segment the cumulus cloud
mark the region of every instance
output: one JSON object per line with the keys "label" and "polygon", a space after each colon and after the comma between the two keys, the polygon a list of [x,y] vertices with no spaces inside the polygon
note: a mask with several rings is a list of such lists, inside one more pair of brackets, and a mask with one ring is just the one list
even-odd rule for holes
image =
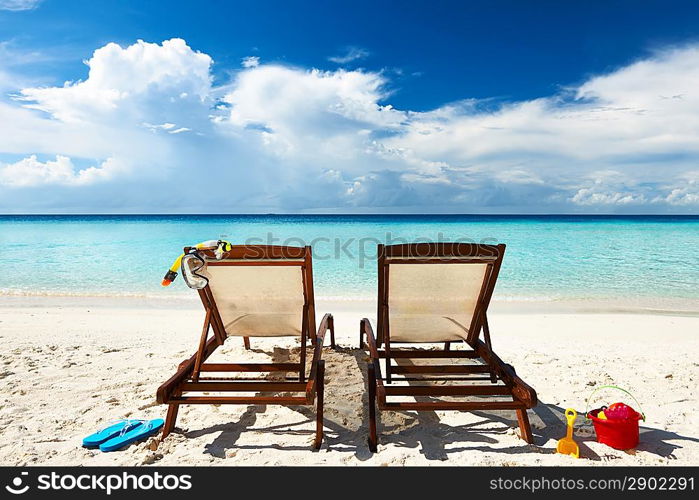
{"label": "cumulus cloud", "polygon": [[30,156],[14,163],[0,164],[0,184],[13,187],[23,187],[47,185],[68,185],[81,186],[109,180],[122,171],[126,170],[124,166],[112,159],[108,159],[98,166],[93,166],[80,170],[75,167],[70,158],[58,155],[54,161],[48,160],[44,162],[39,161],[35,155]]}
{"label": "cumulus cloud", "polygon": [[[12,154],[15,160],[0,164],[0,209],[21,206],[31,189],[56,195],[31,198],[33,206],[82,210],[111,190],[119,189],[119,198],[109,198],[117,211],[225,211],[383,210],[476,212],[665,211],[695,212],[699,206],[699,91],[699,45],[656,52],[643,59],[547,97],[498,105],[467,99],[424,112],[393,108],[386,73],[341,69],[327,71],[261,63],[250,57],[222,88],[212,85],[212,58],[189,47],[183,39],[171,39],[158,44],[139,41],[125,48],[112,43],[96,50],[89,60],[87,77],[56,87],[27,87],[16,89],[14,101],[0,101],[0,154]],[[43,154],[56,160],[39,161]]]}
{"label": "cumulus cloud", "polygon": [[114,43],[110,43],[94,52],[93,57],[85,63],[90,68],[86,81],[68,82],[62,87],[25,88],[21,90],[21,99],[29,103],[25,107],[41,110],[64,122],[75,122],[99,120],[108,120],[116,115],[122,120],[125,114],[142,115],[153,111],[152,100],[159,106],[162,100],[169,99],[171,103],[186,104],[195,101],[205,101],[210,97],[211,87],[210,67],[213,62],[208,55],[193,51],[181,38],[164,41],[161,45],[139,41],[125,49]]}
{"label": "cumulus cloud", "polygon": [[679,180],[684,182],[678,187],[672,188],[669,193],[663,196],[656,197],[653,201],[655,203],[666,203],[673,206],[690,206],[699,207],[699,170],[688,172],[681,176]]}
{"label": "cumulus cloud", "polygon": [[640,204],[646,201],[642,194],[636,194],[628,192],[615,192],[607,190],[597,190],[593,188],[584,188],[577,191],[571,199],[572,202],[581,205],[619,205]]}
{"label": "cumulus cloud", "polygon": [[353,61],[365,58],[370,55],[367,50],[357,47],[351,46],[346,48],[346,51],[342,54],[328,57],[329,61],[339,64],[346,64]]}
{"label": "cumulus cloud", "polygon": [[293,160],[324,162],[340,159],[354,159],[365,155],[364,149],[370,144],[366,141],[374,130],[397,130],[406,114],[378,103],[385,96],[383,89],[385,81],[379,74],[342,70],[327,72],[316,70],[307,71],[275,65],[266,65],[239,74],[231,91],[223,99],[230,107],[229,115],[218,120],[222,128],[236,131],[253,130],[252,138],[267,152]]}

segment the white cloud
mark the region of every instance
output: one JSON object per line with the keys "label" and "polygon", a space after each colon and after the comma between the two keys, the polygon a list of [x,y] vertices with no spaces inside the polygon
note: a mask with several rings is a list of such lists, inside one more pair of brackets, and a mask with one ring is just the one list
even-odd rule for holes
{"label": "white cloud", "polygon": [[699,170],[688,172],[677,179],[678,185],[674,186],[670,186],[670,191],[667,195],[657,197],[652,201],[655,203],[666,203],[673,206],[678,206],[699,207]]}
{"label": "white cloud", "polygon": [[98,166],[93,166],[80,170],[75,167],[70,158],[58,155],[54,161],[48,160],[44,162],[39,161],[35,155],[31,156],[10,164],[0,164],[0,184],[12,187],[26,187],[46,185],[65,185],[82,186],[107,181],[126,171],[125,167],[111,158],[106,160]]}
{"label": "white cloud", "polygon": [[572,202],[581,205],[620,205],[641,204],[647,201],[643,195],[629,192],[616,192],[605,190],[597,190],[593,188],[584,188],[577,191],[571,199]]}
{"label": "white cloud", "polygon": [[665,198],[661,198],[656,201],[664,201],[674,206],[699,206],[699,186],[694,186],[691,188],[674,188]]}
{"label": "white cloud", "polygon": [[[139,41],[125,49],[114,43],[110,43],[94,52],[93,57],[85,63],[90,68],[86,81],[68,82],[62,87],[25,88],[21,90],[22,100],[33,103],[26,106],[43,111],[64,122],[92,121],[97,117],[106,118],[119,108],[119,118],[123,120],[127,105],[131,114],[142,114],[141,105],[148,105],[150,97],[160,100],[167,98],[173,103],[180,104],[197,99],[203,101],[210,97],[211,87],[210,67],[213,61],[208,55],[192,51],[181,38],[164,41],[161,45]],[[151,105],[142,111],[151,111]]]}
{"label": "white cloud", "polygon": [[251,68],[259,66],[260,62],[260,58],[257,56],[249,56],[243,58],[241,63],[244,68]]}
{"label": "white cloud", "polygon": [[[177,38],[158,44],[139,41],[125,48],[112,43],[96,50],[88,62],[87,78],[56,87],[26,87],[15,90],[18,99],[0,104],[0,152],[25,159],[0,165],[0,211],[33,200],[31,206],[83,210],[118,187],[120,196],[110,199],[116,211],[222,211],[385,210],[480,212],[484,211],[673,211],[695,212],[699,206],[699,183],[696,172],[699,150],[699,45],[667,50],[545,98],[495,105],[467,99],[423,113],[393,108],[386,74],[357,70],[324,71],[269,64],[244,65],[222,88],[212,87],[212,59]],[[19,193],[40,189],[47,194],[53,185],[55,196],[28,197]],[[56,160],[40,161],[34,155],[56,156]],[[70,197],[56,186],[70,187]],[[96,165],[85,170],[75,165]]]}
{"label": "white cloud", "polygon": [[17,11],[31,10],[36,8],[43,0],[0,0],[0,10]]}
{"label": "white cloud", "polygon": [[178,128],[176,124],[170,123],[165,123],[157,125],[151,124],[147,123],[143,123],[143,126],[154,132],[160,131],[164,131],[170,134],[176,134],[184,132],[191,131],[191,129],[186,127],[180,127]]}
{"label": "white cloud", "polygon": [[326,161],[330,159],[351,159],[364,155],[363,150],[367,142],[367,132],[377,129],[387,130],[396,129],[404,118],[405,114],[378,103],[385,95],[382,89],[385,82],[380,75],[356,71],[343,71],[325,72],[317,70],[306,71],[275,65],[265,65],[240,73],[233,85],[233,90],[223,98],[231,107],[229,117],[219,122],[222,127],[228,126],[242,133],[246,130],[253,130],[252,139],[273,154],[297,160]]}
{"label": "white cloud", "polygon": [[365,58],[369,56],[369,52],[364,49],[357,47],[351,46],[347,47],[345,53],[341,55],[337,55],[328,57],[329,61],[339,64],[346,64],[353,61]]}

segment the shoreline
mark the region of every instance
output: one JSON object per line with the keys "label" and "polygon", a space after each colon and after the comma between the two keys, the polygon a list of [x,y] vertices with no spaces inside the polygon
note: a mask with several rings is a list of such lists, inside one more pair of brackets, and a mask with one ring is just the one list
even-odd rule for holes
{"label": "shoreline", "polygon": [[[489,308],[492,314],[629,314],[692,317],[699,317],[699,299],[654,298],[650,299],[539,299],[533,298],[525,300],[501,299],[494,297]],[[106,307],[110,308],[163,309],[173,308],[199,309],[201,305],[198,296],[193,292],[188,296],[181,294],[174,296],[104,294],[14,294],[0,295],[0,308],[7,306],[25,308],[66,307]],[[343,297],[334,296],[328,297],[316,296],[316,309],[331,312],[335,310],[374,311],[376,307],[376,298],[355,296]]]}

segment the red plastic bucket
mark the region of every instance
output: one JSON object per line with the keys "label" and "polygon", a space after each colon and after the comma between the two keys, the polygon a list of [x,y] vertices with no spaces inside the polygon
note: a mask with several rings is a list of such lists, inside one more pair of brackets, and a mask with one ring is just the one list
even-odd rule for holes
{"label": "red plastic bucket", "polygon": [[597,437],[597,441],[619,450],[626,450],[635,448],[639,442],[639,421],[643,419],[643,415],[634,410],[635,415],[627,419],[601,419],[596,416],[606,408],[602,407],[591,411],[587,413],[587,418],[593,421],[593,423]]}
{"label": "red plastic bucket", "polygon": [[[645,416],[643,412],[639,412],[632,408],[633,412],[629,418],[621,419],[617,418],[601,419],[597,417],[600,411],[607,410],[607,406],[590,411],[586,411],[586,417],[594,422],[593,423],[597,437],[597,441],[619,450],[626,450],[634,448],[639,444],[639,420],[645,420]],[[640,403],[629,391],[613,385],[598,386],[587,399],[587,409],[592,401],[594,394],[603,389],[612,389],[620,391],[631,397],[640,410]]]}

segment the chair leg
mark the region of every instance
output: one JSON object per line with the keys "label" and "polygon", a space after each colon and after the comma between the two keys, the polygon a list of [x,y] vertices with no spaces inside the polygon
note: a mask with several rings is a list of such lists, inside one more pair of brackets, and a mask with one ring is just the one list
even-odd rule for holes
{"label": "chair leg", "polygon": [[377,452],[378,437],[377,434],[376,409],[376,375],[373,363],[368,364],[368,385],[369,407],[369,433],[368,444],[371,452]]}
{"label": "chair leg", "polygon": [[168,407],[168,410],[165,423],[163,429],[161,440],[165,439],[174,429],[176,420],[179,408],[179,404],[174,404],[170,403]]}
{"label": "chair leg", "polygon": [[523,440],[531,445],[533,442],[533,438],[529,421],[526,409],[517,409],[517,415],[520,431],[520,435]]}
{"label": "chair leg", "polygon": [[317,376],[317,397],[316,420],[316,431],[314,443],[314,448],[317,450],[321,448],[323,437],[324,418],[323,414],[324,404],[324,377],[325,363],[322,359],[318,361]]}
{"label": "chair leg", "polygon": [[244,345],[244,347],[246,350],[250,350],[250,341],[249,337],[243,337]]}

